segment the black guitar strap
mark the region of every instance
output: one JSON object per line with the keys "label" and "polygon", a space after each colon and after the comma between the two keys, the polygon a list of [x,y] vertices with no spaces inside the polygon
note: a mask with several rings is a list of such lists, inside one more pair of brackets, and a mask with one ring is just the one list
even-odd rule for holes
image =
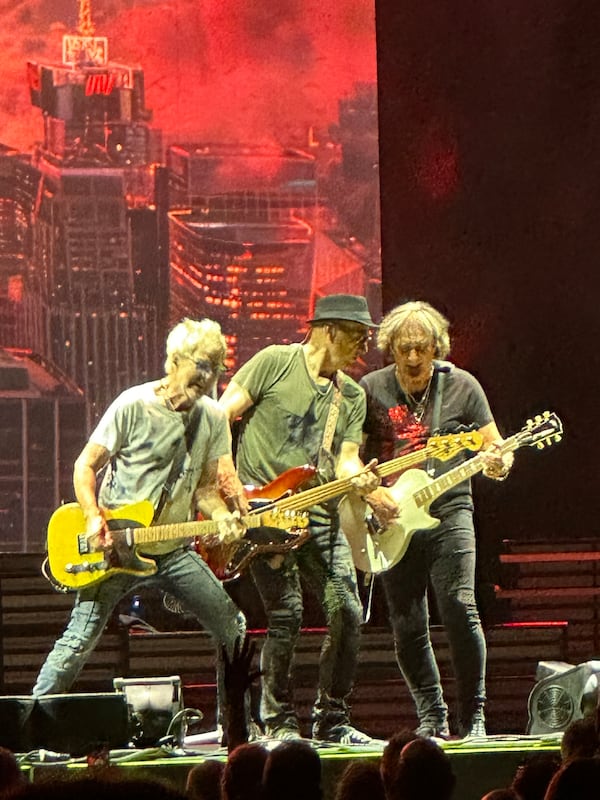
{"label": "black guitar strap", "polygon": [[[434,372],[433,405],[430,435],[434,436],[439,434],[442,398],[444,385],[447,374],[451,371],[453,365],[449,362],[441,361],[434,361]],[[368,586],[368,599],[363,618],[365,623],[370,620],[375,576],[373,574],[365,573],[365,586]],[[430,475],[434,475],[434,470],[433,459],[428,459],[425,465],[426,472]]]}
{"label": "black guitar strap", "polygon": [[168,476],[163,485],[162,492],[155,510],[152,522],[151,524],[155,524],[159,518],[161,513],[175,483],[182,469],[186,453],[190,451],[197,431],[200,418],[200,409],[198,404],[194,404],[183,433],[174,456]]}
{"label": "black guitar strap", "polygon": [[[452,363],[440,361],[434,361],[434,389],[433,406],[430,435],[435,436],[440,433],[440,420],[443,389],[446,377],[452,368]],[[426,472],[430,475],[434,475],[434,470],[433,459],[428,459],[425,466]]]}

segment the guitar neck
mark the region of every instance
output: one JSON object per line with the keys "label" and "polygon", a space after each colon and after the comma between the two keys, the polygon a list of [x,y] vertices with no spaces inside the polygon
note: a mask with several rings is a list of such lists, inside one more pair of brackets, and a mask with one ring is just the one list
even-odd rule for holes
{"label": "guitar neck", "polygon": [[[213,520],[202,520],[177,523],[162,524],[145,528],[132,528],[133,539],[136,544],[153,543],[193,537],[198,537],[202,538],[219,535],[218,522]],[[247,529],[259,527],[268,523],[264,520],[265,514],[249,515],[240,518]]]}
{"label": "guitar neck", "polygon": [[398,471],[406,469],[427,459],[437,451],[436,445],[429,445],[425,447],[405,455],[396,458],[378,465],[376,470],[381,477],[386,477]]}
{"label": "guitar neck", "polygon": [[[352,485],[352,478],[344,478],[335,480],[288,497],[281,498],[274,503],[278,510],[283,511],[300,510],[324,502],[348,491]],[[436,445],[429,445],[421,449],[377,465],[377,471],[380,476],[384,477],[417,464],[425,460],[436,451]]]}
{"label": "guitar neck", "polygon": [[[426,508],[435,500],[445,492],[483,470],[485,462],[482,452],[478,454],[462,464],[455,467],[434,480],[426,486],[415,492],[414,497],[417,506]],[[511,452],[519,448],[522,444],[522,434],[518,433],[504,440],[500,448],[501,454]]]}

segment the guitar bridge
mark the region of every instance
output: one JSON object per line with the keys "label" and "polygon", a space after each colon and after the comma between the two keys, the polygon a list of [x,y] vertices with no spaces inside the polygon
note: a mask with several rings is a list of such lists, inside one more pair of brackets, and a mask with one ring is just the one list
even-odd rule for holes
{"label": "guitar bridge", "polygon": [[79,564],[67,563],[64,569],[66,573],[73,574],[88,573],[92,573],[100,571],[106,571],[109,567],[109,562],[105,561],[93,562],[84,561]]}

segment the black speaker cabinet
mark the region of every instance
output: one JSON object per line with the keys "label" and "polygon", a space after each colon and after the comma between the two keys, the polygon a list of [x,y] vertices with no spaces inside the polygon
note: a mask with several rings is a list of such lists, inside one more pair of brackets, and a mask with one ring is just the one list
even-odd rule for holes
{"label": "black speaker cabinet", "polygon": [[51,750],[76,756],[84,755],[101,748],[116,749],[127,747],[129,737],[129,725],[127,704],[124,697],[117,693],[93,693],[89,694],[75,694],[49,695],[38,698],[35,716],[35,738],[39,746]]}
{"label": "black speaker cabinet", "polygon": [[0,701],[0,745],[14,752],[27,752],[35,748],[32,732],[32,717],[36,702],[34,698],[27,696],[1,696]]}
{"label": "black speaker cabinet", "polygon": [[127,703],[123,694],[116,693],[105,693],[48,695],[36,698],[26,696],[0,697],[0,745],[20,753],[42,748],[75,756],[83,756],[102,748],[115,749],[127,747],[129,740],[129,724]]}

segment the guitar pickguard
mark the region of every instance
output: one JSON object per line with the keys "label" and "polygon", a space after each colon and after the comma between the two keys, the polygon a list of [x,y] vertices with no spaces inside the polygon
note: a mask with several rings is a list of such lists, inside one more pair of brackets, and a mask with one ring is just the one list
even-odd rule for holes
{"label": "guitar pickguard", "polygon": [[110,516],[111,512],[107,511],[109,527],[113,534],[113,546],[106,549],[95,549],[86,534],[85,518],[78,504],[71,503],[61,506],[51,518],[48,528],[48,563],[53,582],[62,590],[72,591],[93,585],[104,580],[110,575],[121,572],[142,576],[152,574],[157,570],[153,560],[139,555],[136,551],[131,531],[136,528],[145,527],[151,520],[154,512],[151,504],[144,501],[122,508],[123,516]]}
{"label": "guitar pickguard", "polygon": [[414,493],[432,483],[429,477],[423,470],[411,469],[403,473],[389,489],[392,496],[401,511],[400,517],[393,520],[387,528],[382,529],[369,520],[372,514],[366,502],[354,495],[348,495],[341,501],[339,509],[341,526],[351,546],[355,566],[362,571],[375,574],[388,570],[404,556],[414,532],[420,529],[430,529],[439,525],[439,520],[429,515],[424,509],[417,506],[414,499]]}

